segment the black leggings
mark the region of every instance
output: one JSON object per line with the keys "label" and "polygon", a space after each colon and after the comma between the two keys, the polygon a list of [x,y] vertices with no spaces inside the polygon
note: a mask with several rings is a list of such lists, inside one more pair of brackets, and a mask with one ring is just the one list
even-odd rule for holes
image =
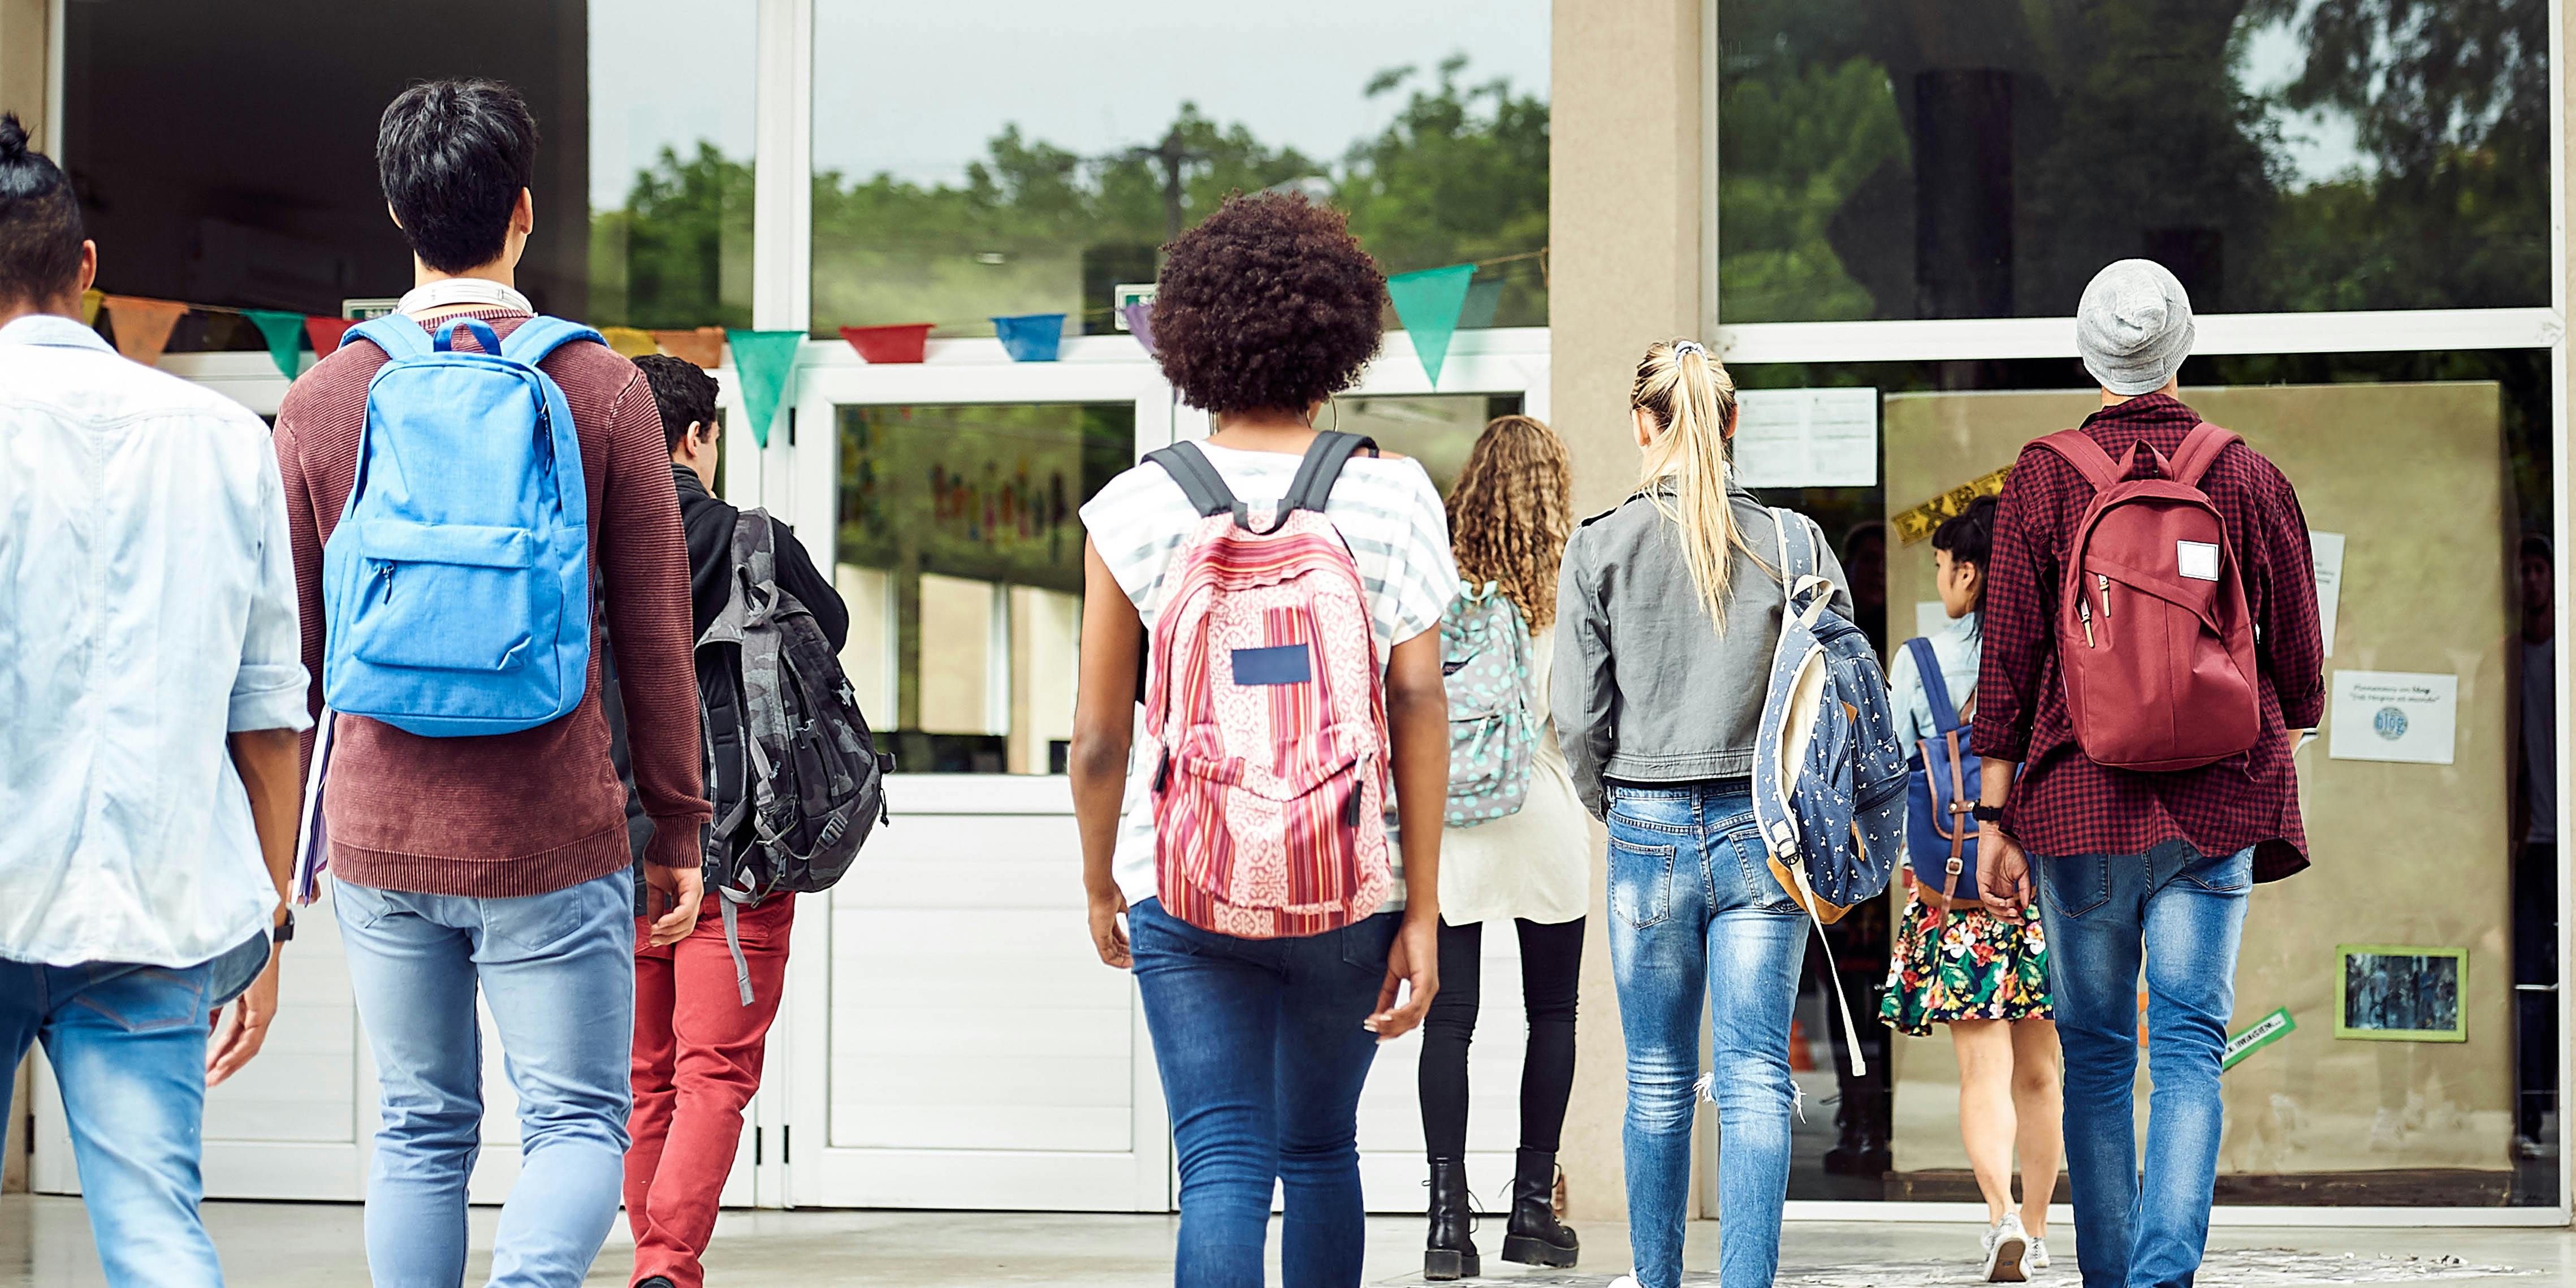
{"label": "black leggings", "polygon": [[[1524,997],[1529,1029],[1522,1076],[1520,1148],[1548,1152],[1557,1151],[1575,1070],[1575,1031],[1584,920],[1550,924],[1516,921],[1521,953]],[[1455,927],[1444,920],[1439,928],[1439,988],[1423,1024],[1424,1042],[1419,1064],[1418,1089],[1428,1155],[1434,1158],[1464,1158],[1468,1115],[1468,1052],[1479,1010],[1481,923]]]}

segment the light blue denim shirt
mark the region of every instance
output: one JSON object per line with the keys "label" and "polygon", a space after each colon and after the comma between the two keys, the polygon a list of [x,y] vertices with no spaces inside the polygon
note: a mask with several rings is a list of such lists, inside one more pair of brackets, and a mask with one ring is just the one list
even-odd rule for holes
{"label": "light blue denim shirt", "polygon": [[36,314],[0,327],[0,755],[0,957],[57,965],[109,961],[180,967],[208,960],[261,931],[277,899],[256,839],[246,791],[225,747],[229,731],[308,727],[295,580],[280,476],[267,426],[242,405],[120,356],[77,320]]}
{"label": "light blue denim shirt", "polygon": [[[1978,614],[1972,610],[1929,637],[1954,709],[1965,716],[1979,678],[1982,648]],[[1916,754],[1920,741],[1937,735],[1929,697],[1910,648],[1898,646],[1887,672],[1893,698],[1894,730],[1909,756]]]}

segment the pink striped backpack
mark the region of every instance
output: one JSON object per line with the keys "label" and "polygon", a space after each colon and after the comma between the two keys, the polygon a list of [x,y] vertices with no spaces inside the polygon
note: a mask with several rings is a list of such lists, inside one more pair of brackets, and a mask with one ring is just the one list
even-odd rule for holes
{"label": "pink striped backpack", "polygon": [[1392,883],[1384,815],[1388,739],[1382,676],[1361,580],[1348,546],[1323,512],[1332,486],[1351,454],[1376,445],[1357,435],[1320,433],[1309,448],[1269,529],[1259,529],[1197,445],[1185,441],[1146,455],[1175,478],[1201,518],[1167,574],[1171,586],[1149,641],[1148,722],[1162,750],[1152,785],[1159,898],[1165,911],[1196,927],[1242,938],[1305,937],[1365,919],[1385,901]]}

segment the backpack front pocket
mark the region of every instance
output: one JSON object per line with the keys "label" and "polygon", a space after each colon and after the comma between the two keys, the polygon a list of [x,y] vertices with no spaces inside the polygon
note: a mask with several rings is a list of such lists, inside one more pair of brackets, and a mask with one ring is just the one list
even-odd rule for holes
{"label": "backpack front pocket", "polygon": [[549,579],[534,572],[534,535],[520,528],[459,525],[429,525],[393,520],[368,521],[359,533],[354,612],[349,617],[349,651],[357,660],[378,666],[497,673],[523,665],[529,656],[538,597],[552,592]]}

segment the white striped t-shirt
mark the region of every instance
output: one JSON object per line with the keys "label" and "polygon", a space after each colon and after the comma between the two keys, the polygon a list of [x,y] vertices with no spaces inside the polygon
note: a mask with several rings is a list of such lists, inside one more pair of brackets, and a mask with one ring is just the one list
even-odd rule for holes
{"label": "white striped t-shirt", "polygon": [[[1459,588],[1442,498],[1420,465],[1411,459],[1382,459],[1353,456],[1337,479],[1324,511],[1350,548],[1360,576],[1381,663],[1393,646],[1435,627]],[[1107,568],[1134,604],[1149,637],[1164,600],[1164,579],[1199,517],[1176,481],[1157,464],[1139,464],[1115,478],[1080,509],[1082,523]],[[1131,904],[1156,896],[1151,807],[1147,797],[1153,750],[1140,707],[1113,869],[1120,889]],[[1239,450],[1202,442],[1200,447],[1230,489],[1257,512],[1273,508],[1289,487],[1301,459],[1295,454]],[[1387,909],[1402,907],[1401,869]]]}

